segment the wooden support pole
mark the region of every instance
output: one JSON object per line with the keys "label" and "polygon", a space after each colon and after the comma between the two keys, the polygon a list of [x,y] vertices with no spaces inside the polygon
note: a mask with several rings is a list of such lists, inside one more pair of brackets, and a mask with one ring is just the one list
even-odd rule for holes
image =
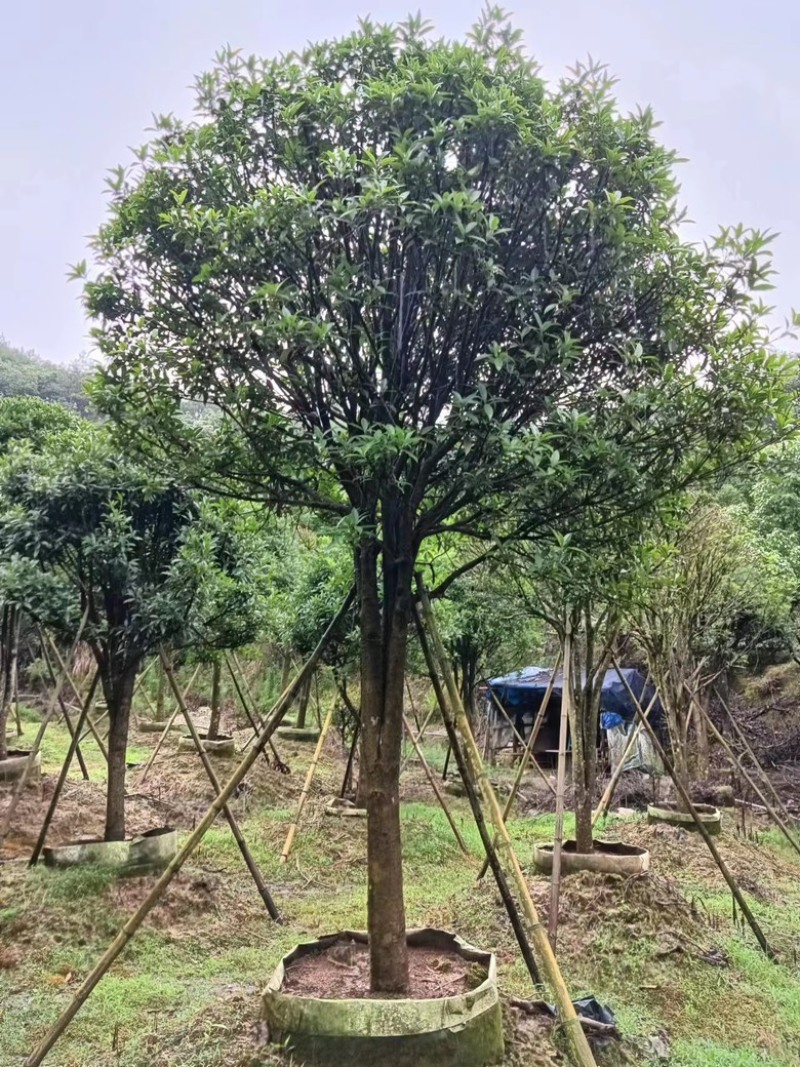
{"label": "wooden support pole", "polygon": [[[614,770],[592,818],[592,829],[605,814],[611,802],[617,784],[623,772],[625,764],[643,728],[643,722],[637,722],[626,745],[618,765]],[[644,713],[645,718],[649,718],[650,713],[655,705],[658,695],[657,687]]]}
{"label": "wooden support pole", "polygon": [[284,717],[299,688],[314,669],[329,641],[349,610],[355,596],[355,587],[351,589],[341,608],[329,625],[312,654],[291,683],[281,694],[253,748],[243,759],[216,799],[142,902],[117,935],[102,957],[81,984],[70,1004],[62,1013],[36,1048],[24,1062],[23,1067],[38,1067],[77,1014],[103,976],[124,949],[149,913],[159,901],[175,876],[192,854],[256,761],[260,752]]}
{"label": "wooden support pole", "polygon": [[358,743],[361,727],[360,722],[356,722],[353,733],[353,737],[340,793],[340,797],[344,798],[349,789],[352,777],[352,771],[355,754]]}
{"label": "wooden support pole", "polygon": [[[180,690],[171,664],[164,650],[160,651],[162,667],[187,726],[209,780],[217,797],[221,796],[222,788],[212,766]],[[278,923],[282,922],[280,914],[246,843],[238,823],[229,806],[226,802],[222,807],[222,811],[229,825],[233,836],[260,895],[271,918]]]}
{"label": "wooden support pole", "polygon": [[494,841],[485,820],[478,790],[460,744],[453,717],[447,704],[427,637],[416,607],[414,605],[413,614],[420,644],[449,741],[448,753],[453,752],[487,858],[522,956],[528,970],[534,988],[542,986],[542,980],[514,897],[498,857]]}
{"label": "wooden support pole", "polygon": [[[417,743],[421,742],[424,734],[435,712],[436,708],[434,706],[425,717],[421,726],[418,730],[416,736],[416,741]],[[402,773],[405,769],[410,758],[410,752],[402,762],[400,772]],[[409,733],[410,738],[414,744],[414,737]],[[409,690],[409,697],[410,695],[410,688]]]}
{"label": "wooden support pole", "polygon": [[328,730],[332,722],[334,709],[332,705],[325,718],[304,783],[296,811],[294,820],[289,829],[280,857],[280,863],[286,863],[288,859],[297,831],[301,815],[305,805],[324,744]]}
{"label": "wooden support pole", "polygon": [[[46,636],[58,663],[59,667],[73,691],[79,703],[82,704],[83,700],[82,695],[57,646],[51,635],[47,634]],[[87,715],[87,724],[96,742],[106,764],[108,760],[107,751],[91,718],[91,715]]]}
{"label": "wooden support pole", "polygon": [[[167,722],[137,782],[137,788],[141,788],[145,781],[180,711],[180,706],[176,706]],[[200,670],[200,663],[195,668],[189,682],[183,691],[182,695],[184,704]]]}
{"label": "wooden support pole", "polygon": [[749,924],[761,948],[769,958],[774,958],[774,953],[733,876],[719,852],[714,841],[700,817],[685,787],[675,769],[650,721],[646,718],[639,702],[633,693],[615,658],[612,653],[612,663],[621,678],[632,701],[637,715],[650,736],[654,747],[684,804],[713,857],[735,900]]}
{"label": "wooden support pole", "polygon": [[418,741],[413,735],[407,716],[403,715],[404,726],[412,740],[418,757],[427,778],[454,834],[460,849],[465,855],[469,855],[469,850],[453,817],[446,800],[434,776]]}
{"label": "wooden support pole", "polygon": [[732,761],[733,766],[737,769],[762,803],[775,824],[782,833],[792,848],[800,855],[800,845],[788,825],[767,798],[764,792],[745,767],[742,760],[738,757],[727,740],[723,736],[714,723],[707,711],[700,702],[693,696],[689,690],[692,700],[699,712],[704,718],[713,735]]}
{"label": "wooden support pole", "polygon": [[[510,793],[503,810],[503,822],[507,822],[517,795],[529,761],[536,758],[533,755],[533,747],[540,731],[545,717],[548,704],[554,688],[556,676],[562,661],[562,655],[559,651],[544,698],[540,704],[533,726]],[[488,858],[484,862],[478,877],[478,882],[485,876],[488,866]]]}
{"label": "wooden support pole", "polygon": [[82,707],[70,745],[66,755],[38,837],[28,864],[31,868],[36,865],[43,849],[48,831],[53,819],[61,793],[66,782],[70,767],[78,746],[79,737],[89,713],[97,686],[100,678],[99,669],[96,669]]}
{"label": "wooden support pole", "polygon": [[[524,755],[527,750],[527,743],[518,731],[506,710],[494,692],[490,689],[490,693],[498,708],[510,726],[517,740],[522,744],[523,760],[524,762]],[[555,796],[556,791],[552,784],[547,778],[536,760],[532,759],[532,765],[550,792]]]}
{"label": "wooden support pole", "polygon": [[556,952],[561,878],[561,858],[563,842],[563,830],[566,784],[566,763],[567,739],[571,710],[572,660],[572,631],[568,623],[564,644],[564,664],[560,718],[556,800],[555,823],[551,885],[548,920],[548,936],[554,953]]}
{"label": "wooden support pole", "polygon": [[[87,781],[91,778],[79,743],[80,739],[72,721],[63,695],[59,692],[58,701],[71,741],[76,740],[75,752],[83,780]],[[42,651],[52,686],[56,686],[56,674],[44,640],[43,631],[39,630],[42,637]],[[62,671],[65,670],[59,656],[59,662]],[[83,698],[79,697],[80,702]]]}
{"label": "wooden support pole", "polygon": [[[241,678],[241,684],[226,652],[225,661],[242,707],[253,731],[254,737],[258,736],[259,728],[263,728],[263,721],[261,721],[245,675],[237,656],[233,653],[233,658]],[[269,747],[278,768],[287,766],[281,761],[273,742],[270,739]],[[269,758],[264,750],[264,759],[269,767]],[[251,712],[250,702],[254,711]],[[245,698],[245,688],[247,693]]]}
{"label": "wooden support pole", "polygon": [[512,875],[523,911],[529,925],[532,942],[538,952],[539,962],[556,1001],[562,1027],[577,1067],[597,1067],[594,1057],[565,983],[545,930],[537,912],[527,883],[502,816],[502,811],[480,755],[450,667],[426,590],[422,581],[417,579],[421,606],[439,670],[444,679],[449,705],[455,716],[458,732],[465,746],[466,760],[475,779],[480,794],[488,803],[495,829],[501,840],[496,851],[501,863],[507,863]]}

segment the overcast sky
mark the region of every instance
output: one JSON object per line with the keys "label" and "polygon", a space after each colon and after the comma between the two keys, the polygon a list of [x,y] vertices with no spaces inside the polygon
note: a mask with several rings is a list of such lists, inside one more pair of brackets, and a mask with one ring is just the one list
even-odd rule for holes
{"label": "overcast sky", "polygon": [[[140,144],[153,112],[188,112],[192,77],[210,65],[216,49],[227,43],[252,53],[273,54],[301,47],[309,40],[344,34],[362,14],[393,21],[420,6],[417,0],[187,0],[72,0],[0,0],[3,51],[0,85],[0,335],[49,359],[69,360],[88,348],[87,328],[79,301],[79,286],[66,280],[67,265],[86,256],[86,237],[96,229],[105,211],[103,184],[108,169],[129,159],[128,146]],[[772,300],[781,314],[800,304],[800,207],[797,190],[800,167],[800,8],[788,0],[575,0],[517,0],[515,19],[547,77],[556,78],[577,58],[593,57],[607,63],[619,80],[618,95],[625,107],[649,103],[662,121],[661,138],[689,160],[680,169],[684,200],[701,236],[709,235],[722,223],[742,222],[781,233],[775,251],[780,277]],[[461,37],[481,8],[480,0],[428,0],[422,11],[446,36]]]}

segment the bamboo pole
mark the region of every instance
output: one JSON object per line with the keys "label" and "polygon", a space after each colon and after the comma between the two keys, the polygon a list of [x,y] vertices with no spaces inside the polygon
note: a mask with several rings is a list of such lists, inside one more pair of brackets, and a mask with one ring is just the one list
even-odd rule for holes
{"label": "bamboo pole", "polygon": [[[59,694],[58,701],[71,741],[77,736],[63,695]],[[42,640],[42,651],[52,686],[56,684],[56,675],[53,664],[44,641],[44,634],[40,627],[40,636]],[[88,781],[90,777],[87,765],[78,738],[75,751],[83,780]],[[59,657],[59,663],[63,672],[63,664]]]}
{"label": "bamboo pole", "polygon": [[665,751],[657,734],[649,720],[645,718],[640,703],[633,693],[612,652],[612,663],[621,678],[632,701],[637,715],[650,735],[653,745],[684,804],[695,823],[697,829],[707,845],[735,900],[749,924],[761,948],[769,958],[774,958],[774,953],[733,876],[722,857],[706,827],[703,823],[684,785]]}
{"label": "bamboo pole", "polygon": [[[224,656],[227,667],[243,709],[256,738],[259,731],[259,727],[252,713],[248,701],[252,702],[252,706],[262,729],[263,723],[258,715],[256,704],[240,662],[234,652],[233,659],[238,669],[242,683],[246,690],[249,699],[245,699],[245,691],[239,681],[226,652]],[[284,766],[273,743],[270,739],[269,746],[277,767]],[[264,759],[269,767],[269,758],[264,751]]]}
{"label": "bamboo pole", "polygon": [[152,909],[158,902],[173,879],[197,847],[208,830],[256,761],[261,750],[284,717],[300,686],[315,667],[330,639],[350,608],[356,591],[352,587],[342,606],[325,631],[314,651],[288,687],[281,694],[253,748],[243,759],[216,799],[134,913],[127,921],[104,954],[82,983],[71,1002],[56,1021],[37,1047],[25,1060],[23,1067],[38,1067],[77,1014],[103,976],[121,953]]}
{"label": "bamboo pole", "polygon": [[358,743],[360,731],[360,722],[357,722],[354,727],[353,738],[350,749],[340,793],[340,798],[344,798],[347,792],[351,782],[353,765],[356,749]]}
{"label": "bamboo pole", "polygon": [[65,758],[38,837],[28,864],[31,868],[36,865],[43,849],[48,831],[54,817],[57,805],[68,775],[71,764],[77,750],[80,733],[90,710],[100,676],[99,669],[96,669],[78,719],[75,731]]}
{"label": "bamboo pole", "polygon": [[300,817],[304,808],[324,744],[328,730],[332,722],[334,709],[332,705],[325,718],[304,783],[293,822],[290,827],[280,857],[280,863],[286,863],[292,847],[299,823]]}
{"label": "bamboo pole", "polygon": [[[166,724],[137,782],[137,788],[141,788],[145,781],[180,711],[180,707],[176,706]],[[200,670],[200,664],[198,664],[195,669],[188,683],[183,691],[183,701],[185,702],[188,695]]]}
{"label": "bamboo pole", "polygon": [[572,632],[568,623],[564,644],[564,664],[560,718],[556,802],[553,856],[548,922],[548,935],[554,954],[556,951],[561,878],[561,862],[566,784],[566,756],[568,728],[571,710],[572,660]]}
{"label": "bamboo pole", "polygon": [[440,683],[428,640],[416,606],[412,610],[420,644],[449,741],[448,751],[453,753],[472,811],[498,890],[505,907],[523,959],[529,972],[534,988],[541,986],[542,980],[525,929],[524,925],[495,848],[495,843],[486,824],[477,787],[459,742],[453,719]]}
{"label": "bamboo pole", "polygon": [[[72,675],[63,659],[57,646],[51,635],[48,634],[49,643],[58,663],[77,699],[82,704],[83,699],[80,691],[76,684]],[[87,718],[87,723],[105,761],[108,759],[107,752],[90,714]]]}
{"label": "bamboo pole", "polygon": [[16,728],[16,732],[18,737],[23,735],[23,730],[20,712],[19,691],[19,646],[22,621],[20,611],[16,609],[15,630],[12,658],[12,696]]}
{"label": "bamboo pole", "polygon": [[[532,757],[534,745],[546,716],[546,710],[555,685],[556,676],[562,661],[562,655],[559,651],[543,700],[540,704],[533,726],[510,793],[503,810],[503,822],[507,822],[517,795],[529,761]],[[488,866],[488,856],[483,865],[478,876],[478,882],[485,876]]]}
{"label": "bamboo pole", "polygon": [[714,723],[706,709],[689,691],[696,708],[704,718],[714,737],[721,745],[733,763],[761,801],[775,824],[781,831],[792,848],[800,855],[800,845],[787,824],[767,799],[765,794],[745,767],[742,760],[738,757],[727,740],[723,736]]}
{"label": "bamboo pole", "polygon": [[556,1001],[562,1026],[577,1067],[597,1067],[597,1065],[542,923],[537,912],[527,883],[502,816],[502,811],[480,755],[445,652],[425,586],[419,577],[417,581],[421,605],[439,669],[444,679],[450,707],[454,713],[459,734],[464,741],[467,762],[477,782],[478,789],[489,805],[495,829],[500,838],[498,857],[502,854],[510,868],[523,911],[529,925],[533,944],[538,951],[540,964]]}
{"label": "bamboo pole", "polygon": [[[435,712],[435,706],[431,709],[430,709],[416,735],[416,741],[421,742],[423,736]],[[410,752],[402,762],[400,770],[401,775],[405,769],[410,759]],[[409,697],[410,695],[410,688],[409,690]],[[412,739],[412,745],[413,743],[413,736]]]}
{"label": "bamboo pole", "polygon": [[421,765],[452,830],[461,850],[465,855],[469,855],[469,850],[453,817],[446,800],[435,778],[420,746],[418,740],[413,737],[410,724],[406,715],[403,715],[403,720],[406,730],[411,738]]}
{"label": "bamboo pole", "polygon": [[[523,760],[524,754],[527,749],[527,743],[517,729],[506,710],[490,686],[490,692],[492,697],[501,713],[505,718],[517,739],[523,745]],[[552,784],[547,778],[535,758],[531,764],[551,793],[555,796],[556,791]]]}
{"label": "bamboo pole", "polygon": [[[643,722],[637,722],[626,745],[618,765],[615,769],[597,807],[592,819],[592,829],[600,819],[604,816],[613,796],[617,784],[623,772],[625,764],[643,728]],[[657,687],[644,713],[645,718],[649,717],[658,696]]]}
{"label": "bamboo pole", "polygon": [[[17,781],[12,796],[0,827],[0,846],[8,835],[12,820],[31,770],[40,749],[41,743],[48,725],[54,716],[65,677],[61,675],[54,686],[50,702],[36,736],[21,775]],[[70,658],[73,656],[86,624],[88,613],[88,606],[83,615],[71,648]]]}
{"label": "bamboo pole", "polygon": [[[179,688],[172,665],[162,648],[160,653],[163,670],[186,723],[194,744],[216,796],[221,796],[222,789],[204,747]],[[222,811],[229,825],[233,836],[260,895],[271,918],[278,923],[282,922],[280,914],[247,845],[237,821],[227,802],[222,806]]]}

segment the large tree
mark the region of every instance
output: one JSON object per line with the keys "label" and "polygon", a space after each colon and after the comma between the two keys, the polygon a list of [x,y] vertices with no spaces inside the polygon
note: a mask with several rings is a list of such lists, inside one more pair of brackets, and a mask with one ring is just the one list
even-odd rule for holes
{"label": "large tree", "polygon": [[[707,458],[736,440],[749,448],[764,432],[766,413],[782,394],[751,291],[768,273],[763,238],[744,231],[727,232],[709,251],[692,247],[682,239],[671,154],[654,140],[652,113],[619,114],[603,71],[580,68],[556,87],[546,86],[500,13],[489,9],[466,43],[433,40],[418,19],[393,27],[365,23],[349,38],[310,46],[305,53],[264,61],[227,51],[197,83],[196,120],[159,119],[159,133],[114,180],[110,217],[94,243],[100,270],[87,282],[87,299],[107,365],[100,403],[128,432],[129,445],[181,460],[195,482],[285,507],[310,507],[339,517],[351,529],[360,606],[363,755],[368,781],[368,920],[373,990],[398,993],[408,987],[398,791],[405,666],[415,564],[423,540],[450,530],[481,538],[530,536],[579,512],[589,494],[636,502],[663,489],[702,439]],[[197,401],[216,406],[220,420],[200,424],[182,417],[181,405]]]}

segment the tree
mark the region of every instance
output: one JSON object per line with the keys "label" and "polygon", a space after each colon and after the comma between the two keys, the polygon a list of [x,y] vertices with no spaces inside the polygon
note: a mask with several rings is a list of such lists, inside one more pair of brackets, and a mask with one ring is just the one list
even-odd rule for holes
{"label": "tree", "polygon": [[[752,293],[770,274],[766,239],[742,229],[723,233],[708,251],[690,246],[681,237],[671,154],[654,141],[652,113],[618,114],[603,70],[579,68],[556,88],[547,88],[500,12],[490,9],[465,44],[431,39],[420,19],[389,27],[364,22],[352,37],[311,46],[304,54],[263,61],[226,51],[197,84],[197,120],[160,119],[160,131],[112,181],[111,216],[94,241],[99,270],[86,284],[87,302],[107,365],[98,401],[127,430],[128,445],[179,460],[193,483],[288,508],[300,507],[339,517],[351,533],[359,595],[363,756],[368,782],[368,920],[373,990],[400,993],[408,987],[398,790],[404,682],[414,569],[424,539],[451,531],[482,539],[529,537],[579,514],[589,496],[621,498],[632,508],[687,473],[683,458],[700,438],[706,462],[736,441],[743,450],[755,447],[783,396],[778,360],[767,351],[761,308]],[[182,405],[192,401],[214,404],[221,417],[213,428],[182,418]]]}
{"label": "tree", "polygon": [[82,361],[78,360],[67,366],[53,363],[43,360],[33,352],[27,352],[11,346],[0,335],[0,398],[28,396],[46,402],[58,403],[83,415],[87,415],[89,411],[89,400],[84,388],[91,369]]}
{"label": "tree", "polygon": [[183,631],[198,587],[187,581],[187,566],[177,567],[187,529],[197,516],[197,508],[187,491],[174,481],[154,476],[114,452],[106,432],[86,426],[60,438],[57,446],[37,454],[20,451],[8,458],[0,483],[3,512],[0,518],[0,537],[9,562],[5,581],[15,598],[33,618],[72,639],[80,626],[96,660],[109,717],[106,840],[124,840],[126,750],[135,677],[145,656]]}

